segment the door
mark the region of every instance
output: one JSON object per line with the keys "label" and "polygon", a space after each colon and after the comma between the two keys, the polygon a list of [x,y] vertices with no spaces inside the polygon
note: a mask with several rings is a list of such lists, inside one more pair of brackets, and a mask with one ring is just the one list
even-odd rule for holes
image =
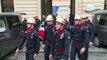
{"label": "door", "polygon": [[16,48],[17,45],[19,41],[18,39],[18,35],[20,31],[21,23],[18,17],[19,16],[6,16],[6,19],[9,26],[9,31],[8,32],[11,36],[11,40],[9,42],[10,46],[11,44],[10,48],[12,49]]}
{"label": "door", "polygon": [[0,59],[2,57],[10,51],[9,49],[11,48],[9,48],[10,44],[8,43],[10,39],[11,38],[9,33],[7,33],[6,29],[7,31],[7,26],[6,28],[7,24],[6,26],[6,21],[4,17],[5,16],[0,16]]}

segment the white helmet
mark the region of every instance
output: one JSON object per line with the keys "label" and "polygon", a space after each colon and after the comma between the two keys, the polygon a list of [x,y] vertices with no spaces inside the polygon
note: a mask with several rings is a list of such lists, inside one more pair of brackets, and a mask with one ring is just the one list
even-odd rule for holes
{"label": "white helmet", "polygon": [[76,19],[81,19],[79,15],[77,15],[73,18]]}
{"label": "white helmet", "polygon": [[54,20],[52,16],[53,15],[48,15],[46,19],[46,21],[53,21]]}
{"label": "white helmet", "polygon": [[27,17],[27,23],[30,23],[35,24],[36,22],[34,18],[33,17],[29,17],[28,19]]}
{"label": "white helmet", "polygon": [[62,24],[64,24],[64,19],[62,17],[58,16],[56,19],[56,21]]}
{"label": "white helmet", "polygon": [[82,15],[81,18],[82,20],[82,18],[86,18],[87,16],[86,15]]}

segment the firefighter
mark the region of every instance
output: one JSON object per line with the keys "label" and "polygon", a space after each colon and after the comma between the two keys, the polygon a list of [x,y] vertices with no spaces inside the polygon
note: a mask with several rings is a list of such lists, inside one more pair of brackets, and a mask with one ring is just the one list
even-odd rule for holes
{"label": "firefighter", "polygon": [[35,21],[33,17],[29,17],[31,18],[27,18],[27,31],[26,31],[21,39],[21,42],[16,50],[16,55],[18,55],[20,51],[21,48],[26,41],[26,60],[33,60],[37,59],[40,47],[40,41],[37,33],[34,28]]}
{"label": "firefighter", "polygon": [[48,15],[46,19],[47,25],[45,28],[44,38],[43,42],[42,47],[44,50],[44,54],[45,60],[49,60],[49,57],[52,43],[53,37],[55,30],[55,26],[53,24],[53,20],[54,20],[52,16],[53,15]]}
{"label": "firefighter", "polygon": [[69,56],[69,50],[70,42],[71,36],[70,38],[70,33],[64,29],[63,30],[64,24],[64,19],[59,16],[59,17],[56,18],[56,30],[54,34],[54,38],[52,44],[51,52],[50,57],[53,57],[53,60],[68,60]]}
{"label": "firefighter", "polygon": [[84,26],[88,26],[89,32],[89,46],[93,46],[94,38],[94,29],[93,25],[86,15],[82,15],[81,17],[82,21],[82,23]]}
{"label": "firefighter", "polygon": [[89,32],[90,30],[90,38],[91,38],[89,42],[89,45],[90,47],[94,45],[94,28],[93,23],[89,20],[87,16],[86,17],[86,24],[89,24],[90,28]]}
{"label": "firefighter", "polygon": [[91,22],[88,22],[87,16],[83,15],[81,17],[82,21],[82,25],[88,27],[89,33],[89,38],[88,36],[89,41],[89,45],[86,49],[85,54],[84,52],[85,55],[84,56],[85,60],[88,60],[88,50],[89,46],[93,46],[94,35],[94,31],[92,25],[91,27]]}
{"label": "firefighter", "polygon": [[81,25],[81,19],[79,15],[77,15],[74,17],[75,23],[75,24],[76,25],[72,26],[71,31],[72,36],[71,37],[72,41],[71,46],[70,59],[71,60],[75,60],[76,54],[78,54],[78,56],[79,60],[84,60],[84,52],[85,52],[89,42],[88,39],[89,32],[87,27]]}

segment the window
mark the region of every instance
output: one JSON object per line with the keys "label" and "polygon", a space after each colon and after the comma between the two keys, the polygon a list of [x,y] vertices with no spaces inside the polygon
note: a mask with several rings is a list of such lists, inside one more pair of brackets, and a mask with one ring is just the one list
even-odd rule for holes
{"label": "window", "polygon": [[1,0],[2,6],[2,12],[14,12],[14,4],[13,0]]}
{"label": "window", "polygon": [[98,25],[98,24],[101,25],[107,26],[107,14],[98,14],[97,16],[96,14],[95,22],[94,23]]}
{"label": "window", "polygon": [[5,21],[4,17],[0,17],[0,32],[6,31],[5,30],[6,28]]}
{"label": "window", "polygon": [[21,26],[21,23],[18,17],[19,16],[6,16],[6,18],[8,22],[10,29],[12,28],[16,28]]}

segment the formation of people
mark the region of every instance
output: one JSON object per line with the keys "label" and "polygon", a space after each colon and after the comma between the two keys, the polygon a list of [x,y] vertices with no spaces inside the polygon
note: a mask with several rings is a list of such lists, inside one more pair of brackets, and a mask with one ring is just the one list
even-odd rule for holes
{"label": "formation of people", "polygon": [[76,55],[77,55],[79,60],[88,60],[88,48],[91,46],[93,46],[94,36],[94,29],[93,25],[90,21],[86,15],[81,15],[81,16],[77,14],[76,16],[75,14],[74,21],[74,25],[73,25],[68,21],[67,21],[66,17],[62,17],[58,15],[56,16],[54,16],[50,14],[50,15],[47,16],[47,17],[43,15],[43,17],[41,21],[36,17],[30,17],[25,19],[22,23],[23,24],[22,28],[23,34],[21,36],[21,41],[16,50],[16,55],[18,55],[20,51],[20,50],[24,43],[25,43],[26,49],[26,60],[36,60],[38,56],[40,48],[40,40],[42,40],[42,44],[41,46],[44,51],[44,60],[70,60],[68,59],[72,60],[76,60]]}

